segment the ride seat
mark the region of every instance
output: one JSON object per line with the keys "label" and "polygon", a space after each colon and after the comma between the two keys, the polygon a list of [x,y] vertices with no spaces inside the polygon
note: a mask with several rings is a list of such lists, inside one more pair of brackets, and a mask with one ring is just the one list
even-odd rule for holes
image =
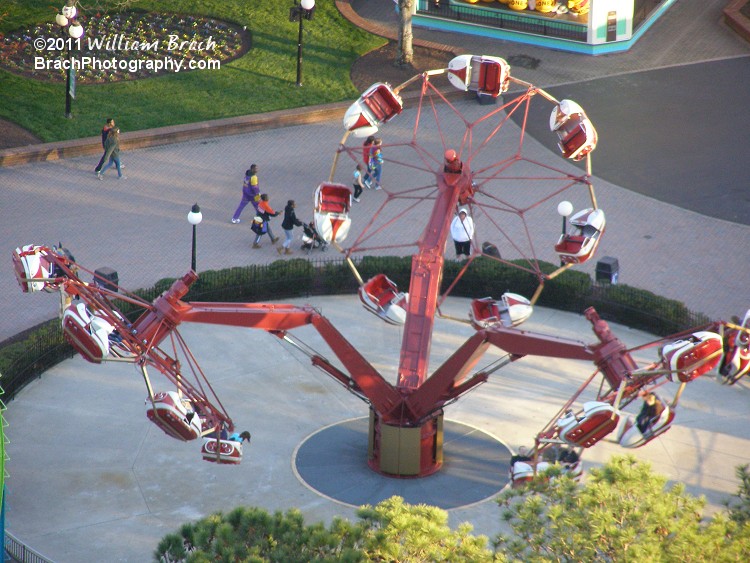
{"label": "ride seat", "polygon": [[402,106],[387,87],[381,86],[362,100],[366,106],[373,114],[378,122],[384,122],[390,119],[397,114],[401,112]]}
{"label": "ride seat", "polygon": [[568,157],[573,154],[583,146],[586,142],[586,134],[583,128],[579,126],[573,131],[564,137],[558,144],[560,149],[566,157]]}
{"label": "ride seat", "polygon": [[499,93],[500,89],[500,65],[495,62],[488,61],[484,61],[480,64],[478,84],[478,92],[489,94],[496,98]]}
{"label": "ride seat", "polygon": [[559,254],[577,255],[581,250],[586,237],[579,235],[566,235],[559,243],[555,245],[555,251]]}
{"label": "ride seat", "polygon": [[478,299],[473,302],[472,305],[474,319],[478,322],[484,322],[491,323],[498,322],[500,314],[497,304],[494,300],[484,299]]}
{"label": "ride seat", "polygon": [[321,211],[328,213],[345,213],[347,209],[346,202],[339,198],[330,196],[321,200]]}

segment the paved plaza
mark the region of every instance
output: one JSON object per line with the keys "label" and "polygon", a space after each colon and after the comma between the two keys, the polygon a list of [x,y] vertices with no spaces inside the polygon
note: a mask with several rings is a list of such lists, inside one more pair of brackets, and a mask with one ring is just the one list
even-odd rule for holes
{"label": "paved plaza", "polygon": [[[24,389],[8,406],[7,530],[54,561],[147,561],[160,538],[187,521],[241,504],[277,510],[299,507],[310,522],[355,514],[352,506],[312,487],[295,467],[297,456],[317,433],[333,425],[352,424],[352,447],[359,448],[357,421],[368,414],[365,405],[272,336],[252,330],[194,325],[181,328],[239,429],[250,429],[254,441],[240,467],[220,467],[201,461],[197,445],[171,441],[144,417],[145,388],[133,366],[95,366],[78,357],[60,364]],[[20,244],[65,244],[84,267],[115,267],[125,288],[147,287],[160,278],[182,276],[190,267],[190,227],[185,216],[196,201],[205,216],[198,229],[198,271],[267,263],[280,258],[266,240],[261,249],[252,250],[247,209],[239,226],[228,221],[238,201],[243,173],[253,162],[260,166],[261,187],[280,210],[288,199],[297,199],[300,218],[311,215],[313,189],[327,177],[342,133],[340,120],[124,152],[127,180],[118,181],[113,174],[98,182],[92,171],[98,157],[82,157],[0,169],[0,237],[7,256]],[[600,146],[593,154],[595,194],[609,221],[597,255],[618,257],[622,282],[682,301],[690,308],[724,320],[750,307],[746,279],[750,255],[748,213],[733,219],[701,213],[699,192],[710,179],[681,171],[680,187],[692,201],[682,207],[679,190],[671,189],[662,197],[628,184],[647,155],[617,163],[605,133],[635,145],[629,112],[604,115]],[[629,53],[594,58],[415,29],[415,36],[468,52],[505,56],[525,54],[541,62],[535,69],[517,68],[518,77],[565,95],[597,91],[596,107],[605,110],[608,93],[622,102],[630,84],[642,81],[679,88],[680,96],[648,98],[666,114],[717,102],[698,87],[716,73],[750,61],[750,48],[720,22],[720,1],[677,3]],[[733,466],[748,461],[750,400],[747,382],[726,388],[709,376],[687,386],[674,428],[635,454],[672,478],[686,483],[690,493],[706,495],[713,510],[737,488]],[[590,365],[527,358],[493,376],[490,381],[445,411],[447,420],[487,435],[512,451],[532,439],[591,369]],[[367,348],[366,357],[391,380],[402,333],[366,312],[353,295],[294,301],[316,305],[356,345]],[[56,294],[21,295],[8,260],[0,273],[0,340],[54,316],[58,306]],[[714,191],[705,195],[709,208],[715,197],[748,206],[747,190],[735,168],[742,146],[716,144]],[[500,479],[476,500],[450,509],[451,525],[470,520],[480,534],[499,532],[499,511],[492,498],[503,484]],[[581,315],[539,309],[523,328],[591,342],[594,336]],[[440,319],[436,325],[431,364],[435,367],[472,332],[466,324]],[[645,166],[674,182],[673,169],[702,160],[684,148],[655,153]],[[378,25],[393,26],[392,0],[351,0],[355,12]],[[382,202],[384,193],[368,191],[353,212],[353,238]],[[533,158],[569,167],[534,129],[527,148]],[[622,449],[606,441],[585,454],[585,467],[594,467]],[[415,238],[408,220],[383,235],[382,244]],[[614,332],[630,346],[651,340],[648,335],[617,326]],[[420,495],[413,488],[431,489],[432,478],[401,483],[400,495]],[[445,307],[453,316],[465,318],[469,301],[451,298]],[[473,100],[461,99],[456,104],[469,115],[482,110]],[[384,181],[399,182],[407,172],[386,169]],[[739,91],[750,90],[750,73],[735,77]],[[687,68],[699,76],[691,90],[682,71]],[[335,179],[348,183],[350,171],[346,166]],[[409,123],[415,109],[407,108],[400,123]],[[598,174],[597,153],[603,153],[603,177]],[[743,105],[728,92],[726,105]],[[362,461],[362,478],[373,477]],[[302,334],[317,346],[316,334]],[[593,274],[594,263],[580,268]],[[393,493],[392,482],[381,490]]]}

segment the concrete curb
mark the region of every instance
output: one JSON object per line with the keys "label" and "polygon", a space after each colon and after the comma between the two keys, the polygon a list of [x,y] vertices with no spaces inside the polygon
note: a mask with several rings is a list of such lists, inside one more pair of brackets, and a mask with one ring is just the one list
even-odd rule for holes
{"label": "concrete curb", "polygon": [[[129,132],[122,135],[122,148],[129,150],[220,136],[235,135],[266,129],[316,123],[341,118],[351,102],[342,102],[331,104],[298,108],[267,113],[243,116]],[[48,161],[101,153],[102,148],[100,136],[19,147],[0,150],[0,167],[26,164],[32,162]]]}

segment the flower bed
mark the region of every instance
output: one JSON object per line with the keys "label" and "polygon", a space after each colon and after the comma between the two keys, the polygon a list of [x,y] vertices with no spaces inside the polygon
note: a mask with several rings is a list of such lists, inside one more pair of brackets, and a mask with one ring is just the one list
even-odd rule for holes
{"label": "flower bed", "polygon": [[61,81],[66,79],[66,71],[60,65],[68,56],[68,48],[72,46],[73,58],[82,63],[76,71],[76,81],[86,84],[138,79],[169,73],[190,71],[191,60],[196,69],[206,68],[208,64],[220,65],[241,56],[251,48],[251,34],[241,26],[204,17],[140,12],[124,12],[113,14],[98,14],[89,17],[83,16],[77,19],[84,28],[84,36],[77,40],[72,39],[52,21],[5,35],[0,34],[0,68],[28,77],[45,81]]}

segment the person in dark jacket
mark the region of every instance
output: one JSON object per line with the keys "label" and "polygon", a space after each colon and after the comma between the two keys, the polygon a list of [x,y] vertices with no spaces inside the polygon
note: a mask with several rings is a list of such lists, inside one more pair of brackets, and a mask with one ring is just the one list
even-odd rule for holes
{"label": "person in dark jacket", "polygon": [[649,392],[643,397],[644,402],[641,410],[636,419],[637,425],[642,434],[645,434],[652,430],[652,426],[659,418],[665,409],[665,407],[659,399],[653,392]]}
{"label": "person in dark jacket", "polygon": [[106,149],[105,145],[108,135],[109,131],[115,127],[115,122],[113,118],[107,118],[104,126],[101,131],[101,140],[103,151],[104,151],[100,160],[95,169],[95,172],[98,174],[101,170],[106,160]]}
{"label": "person in dark jacket", "polygon": [[114,163],[117,169],[119,179],[124,179],[121,169],[120,156],[120,132],[119,128],[113,128],[109,131],[105,145],[105,157],[108,158],[108,162],[97,175],[98,179],[102,180],[102,176],[110,166]]}
{"label": "person in dark jacket", "polygon": [[294,200],[289,200],[284,210],[284,217],[282,223],[282,228],[285,234],[285,241],[282,243],[282,247],[276,248],[281,255],[283,246],[284,254],[292,254],[291,245],[293,238],[293,228],[296,227],[302,226],[302,222],[296,217],[295,209],[296,205]]}

